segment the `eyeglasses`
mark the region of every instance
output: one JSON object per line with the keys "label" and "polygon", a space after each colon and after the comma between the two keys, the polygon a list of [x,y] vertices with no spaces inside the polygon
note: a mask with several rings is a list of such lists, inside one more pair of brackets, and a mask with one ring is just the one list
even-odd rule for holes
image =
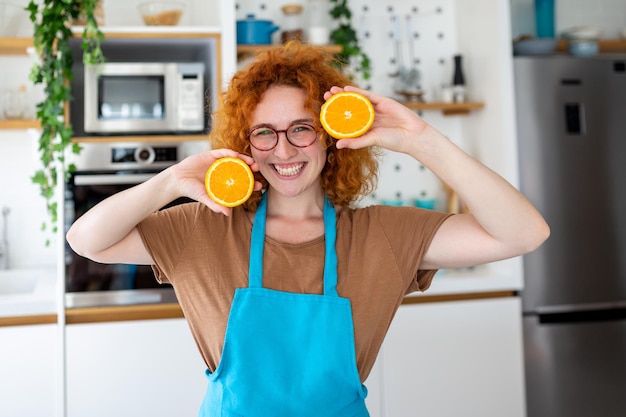
{"label": "eyeglasses", "polygon": [[312,125],[303,123],[291,124],[286,130],[276,130],[270,127],[264,126],[253,129],[249,134],[249,139],[252,146],[258,150],[264,151],[268,151],[276,147],[278,143],[278,137],[279,133],[284,133],[288,142],[292,145],[299,148],[304,148],[310,146],[316,141],[318,134],[317,130]]}

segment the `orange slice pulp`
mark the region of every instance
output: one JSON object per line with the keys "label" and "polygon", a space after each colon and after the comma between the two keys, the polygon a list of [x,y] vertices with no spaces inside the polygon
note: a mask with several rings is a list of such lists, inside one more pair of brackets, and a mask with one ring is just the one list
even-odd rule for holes
{"label": "orange slice pulp", "polygon": [[370,128],[374,121],[374,109],[370,100],[360,93],[344,91],[333,95],[322,105],[320,115],[320,121],[324,129],[332,136],[339,139],[346,138],[354,138],[363,135]]}
{"label": "orange slice pulp", "polygon": [[205,186],[207,193],[212,200],[221,205],[227,207],[234,207],[243,204],[252,194],[254,187],[254,177],[252,171],[246,162],[238,158],[232,157],[224,157],[217,160],[211,164],[206,173],[205,180]]}

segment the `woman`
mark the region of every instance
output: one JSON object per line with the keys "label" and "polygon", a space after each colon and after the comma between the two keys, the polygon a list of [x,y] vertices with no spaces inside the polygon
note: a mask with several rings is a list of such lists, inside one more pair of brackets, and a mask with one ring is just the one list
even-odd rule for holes
{"label": "woman", "polygon": [[[326,57],[313,48],[292,43],[264,54],[233,78],[214,117],[214,127],[210,137],[213,150],[189,157],[142,184],[109,198],[78,219],[68,232],[67,240],[77,253],[102,263],[152,264],[158,281],[172,283],[206,365],[209,384],[200,416],[367,416],[364,381],[369,374],[393,316],[407,293],[427,289],[437,269],[469,266],[521,255],[538,247],[550,233],[541,215],[517,190],[492,171],[470,157],[413,112],[393,100],[350,86],[350,81],[327,64]],[[454,215],[414,208],[378,206],[356,209],[349,205],[374,188],[377,174],[376,149],[408,153],[454,189],[468,206],[471,213]],[[319,114],[322,102],[343,90],[361,92],[372,101],[377,118],[369,132],[357,139],[336,140],[320,129]],[[219,206],[207,197],[203,183],[205,170],[217,157],[238,156],[250,165],[258,179],[252,199],[235,209]],[[157,212],[161,207],[182,195],[199,201]]]}

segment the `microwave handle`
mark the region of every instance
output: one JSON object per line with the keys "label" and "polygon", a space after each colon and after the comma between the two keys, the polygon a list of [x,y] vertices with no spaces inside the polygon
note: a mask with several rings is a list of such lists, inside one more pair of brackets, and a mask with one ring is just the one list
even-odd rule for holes
{"label": "microwave handle", "polygon": [[146,173],[144,174],[131,174],[117,175],[113,174],[95,175],[84,175],[80,174],[74,176],[74,183],[76,186],[89,185],[109,185],[132,184],[138,184],[148,180],[157,174],[151,173]]}

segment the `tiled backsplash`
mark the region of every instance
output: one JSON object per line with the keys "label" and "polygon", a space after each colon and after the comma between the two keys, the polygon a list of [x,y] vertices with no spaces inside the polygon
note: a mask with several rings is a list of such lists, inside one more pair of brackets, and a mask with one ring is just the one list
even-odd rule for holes
{"label": "tiled backsplash", "polygon": [[[626,29],[626,0],[598,0],[594,1],[584,0],[555,0],[555,27],[557,35],[568,29],[579,26],[595,26],[602,30],[604,38],[619,38],[622,30]],[[512,28],[513,39],[522,34],[535,34],[534,7],[534,0],[511,0]]]}

